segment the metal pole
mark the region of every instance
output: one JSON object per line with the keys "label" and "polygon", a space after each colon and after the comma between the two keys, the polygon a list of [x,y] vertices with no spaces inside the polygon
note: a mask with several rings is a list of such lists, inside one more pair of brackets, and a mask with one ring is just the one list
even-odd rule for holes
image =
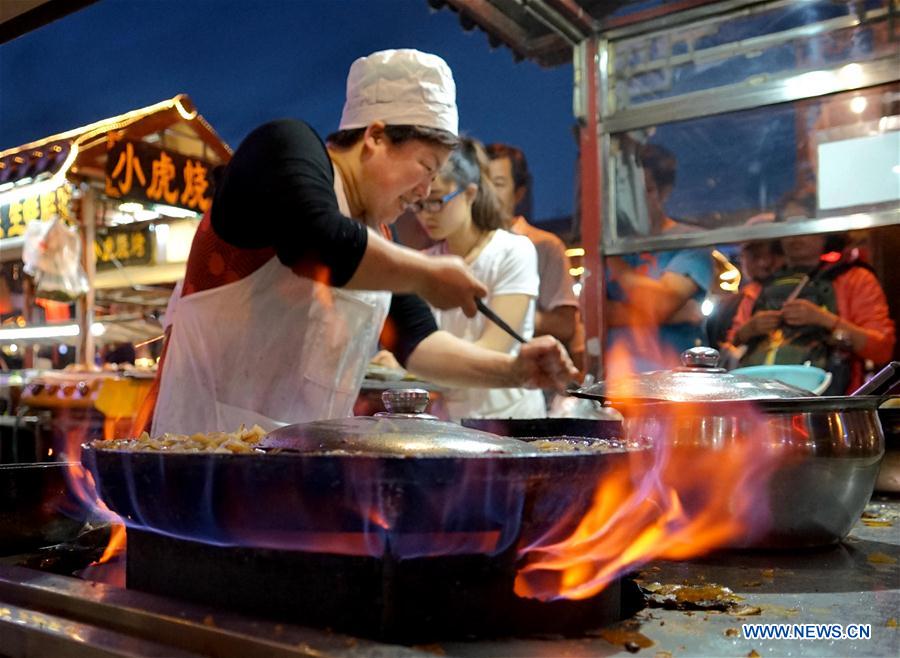
{"label": "metal pole", "polygon": [[[582,243],[585,250],[583,283],[581,295],[581,307],[584,317],[586,341],[586,371],[595,374],[598,379],[603,377],[602,349],[604,337],[604,317],[603,306],[606,295],[601,253],[602,223],[601,210],[602,186],[599,137],[600,133],[598,94],[599,85],[598,38],[591,37],[580,44],[575,51],[576,91],[576,114],[580,119],[579,145],[581,230]],[[579,99],[581,107],[577,107]]]}
{"label": "metal pole", "polygon": [[96,191],[86,182],[83,186],[83,196],[81,201],[78,221],[81,228],[82,241],[82,260],[88,283],[88,290],[78,304],[79,344],[76,361],[90,368],[94,363],[95,344],[91,329],[94,319],[96,258],[94,248],[96,229]]}

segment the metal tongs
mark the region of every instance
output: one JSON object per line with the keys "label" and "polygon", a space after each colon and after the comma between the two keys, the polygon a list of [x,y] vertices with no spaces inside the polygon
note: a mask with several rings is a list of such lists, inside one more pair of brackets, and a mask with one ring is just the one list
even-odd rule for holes
{"label": "metal tongs", "polygon": [[[495,312],[482,302],[481,298],[475,298],[475,302],[477,309],[495,324],[521,344],[525,344],[527,341],[507,323],[495,313]],[[567,393],[571,394],[573,390],[578,390],[591,383],[586,379],[581,385],[577,382],[570,382],[567,388]]]}
{"label": "metal tongs", "polygon": [[475,298],[475,303],[478,310],[496,325],[503,330],[517,341],[523,344],[527,342],[522,336],[491,309],[479,298]]}

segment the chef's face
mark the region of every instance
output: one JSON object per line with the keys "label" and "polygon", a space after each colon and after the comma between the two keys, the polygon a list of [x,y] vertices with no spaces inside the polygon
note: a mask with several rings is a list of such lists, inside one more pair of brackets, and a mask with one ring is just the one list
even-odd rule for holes
{"label": "chef's face", "polygon": [[404,212],[409,204],[428,197],[432,183],[451,153],[449,148],[430,142],[414,139],[394,144],[377,124],[373,124],[366,133],[363,154],[362,175],[357,187],[360,191],[367,221],[370,225],[379,224],[391,224]]}
{"label": "chef's face", "polygon": [[425,208],[416,213],[421,225],[430,238],[435,241],[444,240],[462,230],[466,229],[472,223],[471,208],[471,203],[477,190],[474,185],[470,186],[474,190],[470,193],[465,190],[460,190],[455,182],[439,176],[431,186],[431,190],[424,204]]}

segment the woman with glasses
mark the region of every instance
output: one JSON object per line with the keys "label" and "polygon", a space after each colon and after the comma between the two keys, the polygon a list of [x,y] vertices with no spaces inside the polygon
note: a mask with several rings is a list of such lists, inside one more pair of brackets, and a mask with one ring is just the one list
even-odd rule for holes
{"label": "woman with glasses", "polygon": [[[425,252],[433,256],[457,256],[463,259],[488,290],[483,301],[527,340],[533,336],[536,302],[539,285],[536,249],[527,237],[513,234],[503,229],[501,204],[489,177],[488,160],[482,145],[475,140],[463,137],[436,179],[427,198],[413,205],[420,223],[431,239],[439,242]],[[530,418],[547,416],[542,391],[519,388],[495,388],[484,390],[461,388],[449,392],[445,397],[449,414],[454,421],[465,417]],[[483,348],[507,354],[515,354],[520,346],[510,335],[481,315],[468,317],[459,309],[433,309],[439,328]]]}

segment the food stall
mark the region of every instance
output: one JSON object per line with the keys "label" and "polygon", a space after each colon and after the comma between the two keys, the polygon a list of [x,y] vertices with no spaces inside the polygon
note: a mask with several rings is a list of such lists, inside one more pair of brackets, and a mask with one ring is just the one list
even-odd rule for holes
{"label": "food stall", "polygon": [[[20,363],[23,369],[0,373],[5,408],[1,417],[5,443],[29,437],[27,451],[35,462],[52,457],[54,437],[76,431],[112,435],[127,428],[151,383],[160,346],[161,318],[175,282],[182,278],[192,238],[201,216],[211,203],[212,169],[228,160],[231,151],[194,107],[189,97],[183,95],[0,152],[0,265],[3,269],[0,353],[11,363]],[[72,251],[67,264],[76,275],[72,289],[54,288],[52,274],[40,269],[59,262],[51,259],[52,247],[41,251],[37,270],[25,275],[22,261],[28,251],[26,235],[39,245],[50,244],[49,230],[72,237],[80,252]]]}
{"label": "food stall", "polygon": [[[645,489],[626,500],[615,497],[616,467],[642,457],[642,446],[612,444],[605,453],[504,456],[502,449],[474,458],[433,454],[394,458],[376,452],[354,460],[346,435],[338,434],[339,452],[247,456],[197,452],[170,455],[86,448],[85,463],[104,489],[104,497],[134,528],[127,566],[132,589],[72,578],[63,567],[51,574],[61,551],[0,559],[0,633],[19,654],[75,648],[89,656],[116,649],[141,655],[460,656],[625,656],[896,655],[900,646],[897,629],[900,509],[895,499],[870,503],[841,540],[787,551],[742,547],[689,560],[653,560],[609,580],[605,587],[547,601],[519,595],[521,555],[509,546],[541,547],[552,561],[565,563],[567,545],[549,525],[559,517],[578,545],[612,535],[568,515],[591,500],[591,484],[610,483],[594,495],[614,525],[649,516],[646,533],[603,548],[601,564],[666,541],[685,527]],[[816,3],[843,7],[844,14],[793,25],[765,18],[768,29],[751,37],[733,25],[787,8],[787,2],[685,0],[666,4],[555,0],[429,0],[458,11],[464,26],[483,26],[494,43],[550,66],[575,58],[575,111],[581,125],[581,227],[590,354],[603,374],[603,257],[631,252],[860,228],[897,229],[899,204],[879,186],[847,199],[822,196],[816,216],[785,224],[747,222],[753,215],[771,208],[771,197],[754,194],[754,202],[709,217],[696,213],[702,229],[669,237],[647,233],[639,206],[636,171],[628,159],[628,133],[716,117],[753,110],[788,107],[814,99],[845,104],[864,89],[867,106],[892,109],[899,71],[892,3]],[[778,427],[785,438],[798,436],[819,461],[809,465],[802,511],[778,496],[756,500],[751,493],[766,460],[762,451],[744,452],[732,465],[703,450],[673,469],[698,498],[707,478],[713,503],[730,479],[747,485],[743,503],[777,511],[787,527],[804,526],[841,507],[807,494],[821,484],[831,496],[866,490],[829,471],[833,465],[871,476],[882,437],[867,409],[867,430],[842,411],[774,399]],[[770,48],[794,50],[794,41],[825,39],[844,30],[865,32],[866,57],[836,49],[824,75],[805,77],[794,61],[779,73],[752,70]],[[720,445],[732,438],[722,416],[674,417],[686,441],[697,433]],[[826,170],[848,155],[830,153],[828,134],[820,142],[794,144],[794,152],[814,153]],[[743,624],[782,624],[794,639],[751,638]],[[890,144],[895,127],[889,114],[874,120],[877,145]],[[647,427],[664,426],[667,406],[653,396]],[[709,85],[704,77],[723,61],[752,67],[743,79],[726,66]],[[797,124],[811,125],[834,108],[802,109]],[[727,521],[733,509],[711,506],[707,521]],[[338,632],[319,616],[329,610],[337,615]],[[576,562],[575,581],[597,565]],[[784,476],[777,491],[791,495],[793,479]],[[508,624],[499,638],[490,629],[494,618]],[[830,123],[815,130],[844,134],[842,125]],[[742,421],[759,429],[768,423],[752,415]],[[628,85],[641,71],[654,83]],[[835,440],[820,445],[813,431],[827,433]],[[850,140],[873,128],[868,117]],[[471,546],[503,546],[503,551],[471,550]],[[462,619],[478,632],[458,631]],[[400,421],[386,439],[397,442]],[[800,641],[807,630],[820,641]],[[630,13],[609,12],[633,4]],[[310,619],[327,630],[311,630]]]}

